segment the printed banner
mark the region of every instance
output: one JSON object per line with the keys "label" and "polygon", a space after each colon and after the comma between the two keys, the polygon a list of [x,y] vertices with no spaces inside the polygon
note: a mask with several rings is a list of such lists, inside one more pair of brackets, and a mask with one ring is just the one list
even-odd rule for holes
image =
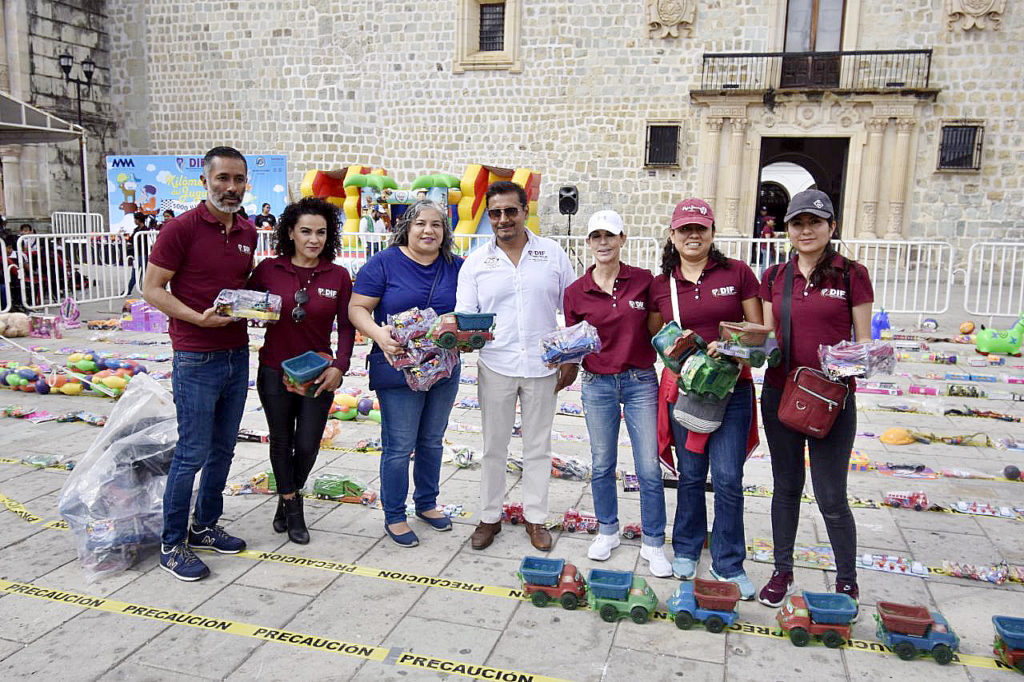
{"label": "printed banner", "polygon": [[[177,215],[194,207],[207,196],[201,182],[202,155],[106,156],[109,224],[112,232],[130,232],[134,229],[133,213],[137,211],[156,217],[159,222],[163,222],[162,212],[169,209]],[[286,155],[246,155],[248,170],[248,180],[243,206],[250,217],[256,217],[264,203],[270,204],[271,215],[280,215],[287,203]]]}

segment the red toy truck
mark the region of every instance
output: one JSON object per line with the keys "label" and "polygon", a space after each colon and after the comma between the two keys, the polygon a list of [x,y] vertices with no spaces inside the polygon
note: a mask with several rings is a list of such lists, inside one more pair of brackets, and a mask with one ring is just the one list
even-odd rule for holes
{"label": "red toy truck", "polygon": [[814,593],[804,591],[801,596],[795,595],[788,597],[783,607],[778,613],[777,618],[783,632],[788,632],[791,642],[799,648],[807,645],[812,635],[819,636],[826,647],[837,648],[851,638],[851,624],[857,613],[857,603],[847,595],[830,593]]}
{"label": "red toy truck", "polygon": [[895,491],[886,494],[883,503],[889,506],[899,508],[912,509],[916,511],[921,511],[930,508],[930,504],[926,494],[921,491]]}
{"label": "red toy truck", "polygon": [[564,529],[569,532],[584,531],[592,534],[597,532],[599,527],[599,523],[596,517],[590,514],[580,512],[572,507],[565,512],[562,523]]}
{"label": "red toy truck", "polygon": [[447,349],[453,349],[457,347],[461,350],[480,350],[487,341],[493,340],[493,330],[495,323],[495,313],[448,313],[438,317],[428,334],[437,346]]}
{"label": "red toy truck", "polygon": [[503,505],[502,517],[502,521],[513,525],[517,525],[521,523],[525,523],[525,518],[522,505],[518,503],[512,503]]}
{"label": "red toy truck", "polygon": [[571,610],[576,609],[580,601],[586,598],[586,584],[582,576],[574,565],[561,559],[552,559],[536,557],[525,557],[521,563],[519,576],[523,583],[523,592],[530,597],[533,604],[542,607],[552,600],[558,600],[564,609]]}

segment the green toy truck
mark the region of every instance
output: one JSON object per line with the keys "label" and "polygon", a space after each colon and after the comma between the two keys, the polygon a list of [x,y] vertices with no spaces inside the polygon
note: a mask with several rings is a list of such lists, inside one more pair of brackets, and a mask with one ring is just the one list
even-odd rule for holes
{"label": "green toy truck", "polygon": [[592,569],[587,580],[588,589],[587,600],[589,607],[599,613],[602,619],[608,622],[614,622],[623,617],[629,616],[635,623],[642,624],[646,622],[657,606],[658,598],[643,578],[636,576],[631,572],[597,569]]}

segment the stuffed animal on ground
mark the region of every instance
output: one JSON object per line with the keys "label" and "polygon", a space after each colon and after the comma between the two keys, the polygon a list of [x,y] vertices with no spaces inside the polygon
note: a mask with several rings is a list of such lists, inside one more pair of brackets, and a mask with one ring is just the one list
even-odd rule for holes
{"label": "stuffed animal on ground", "polygon": [[1019,356],[1024,335],[1024,313],[1022,313],[1018,320],[1010,330],[983,329],[976,334],[976,348],[979,353],[988,354],[1003,354]]}
{"label": "stuffed animal on ground", "polygon": [[0,335],[6,336],[10,338],[27,337],[31,331],[29,317],[23,313],[2,313],[0,316]]}

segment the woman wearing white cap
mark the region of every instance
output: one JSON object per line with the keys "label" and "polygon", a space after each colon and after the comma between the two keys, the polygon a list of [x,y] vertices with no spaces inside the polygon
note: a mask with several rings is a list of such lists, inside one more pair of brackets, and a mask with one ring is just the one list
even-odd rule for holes
{"label": "woman wearing white cap", "polygon": [[640,507],[643,535],[640,556],[648,562],[653,575],[664,578],[672,574],[672,567],[663,550],[666,519],[663,487],[657,453],[657,408],[658,382],[654,367],[655,355],[647,328],[648,288],[654,276],[647,270],[630,266],[620,261],[620,251],[626,239],[622,218],[615,211],[601,210],[589,219],[587,244],[596,261],[585,274],[567,288],[563,299],[567,326],[586,320],[597,329],[602,344],[601,351],[584,357],[582,376],[582,398],[593,458],[592,491],[600,532],[587,553],[591,560],[607,560],[619,543],[619,524],[615,475],[620,414],[624,414],[640,488]]}

